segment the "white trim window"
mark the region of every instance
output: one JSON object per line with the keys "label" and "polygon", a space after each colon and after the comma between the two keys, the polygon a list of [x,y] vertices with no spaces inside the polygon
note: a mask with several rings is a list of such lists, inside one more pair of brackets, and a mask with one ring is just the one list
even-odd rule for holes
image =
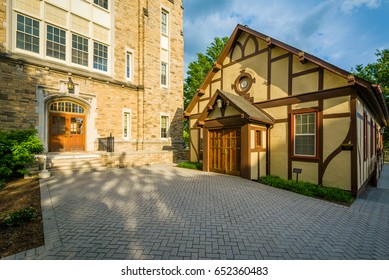
{"label": "white trim window", "polygon": [[40,22],[29,17],[17,13],[17,20],[16,41],[16,48],[22,49],[36,53],[40,52]]}
{"label": "white trim window", "polygon": [[108,0],[94,0],[94,4],[95,4],[105,9],[108,9]]}
{"label": "white trim window", "polygon": [[17,1],[9,1],[12,5],[12,10],[11,14],[7,19],[7,23],[11,27],[12,33],[10,36],[10,48],[12,52],[32,56],[45,60],[55,61],[64,65],[85,70],[86,68],[95,72],[104,72],[104,74],[110,74],[112,64],[110,55],[112,50],[110,44],[113,30],[112,27],[113,23],[106,20],[102,25],[94,23],[87,15],[93,12],[97,5],[107,9],[106,11],[100,10],[99,13],[107,15],[107,20],[110,13],[108,9],[110,3],[108,0],[102,1],[81,1],[85,9],[89,9],[89,13],[83,13],[84,15],[76,15],[62,6],[58,1],[19,0]]}
{"label": "white trim window", "polygon": [[162,9],[161,12],[161,33],[164,35],[168,36],[168,30],[169,16],[168,12],[166,10]]}
{"label": "white trim window", "polygon": [[94,42],[93,62],[93,68],[99,70],[106,72],[108,71],[108,46],[98,42]]}
{"label": "white trim window", "polygon": [[123,112],[123,139],[127,139],[127,140],[131,139],[131,110],[129,109],[124,109]]}
{"label": "white trim window", "polygon": [[294,117],[294,155],[299,156],[308,156],[312,157],[316,156],[316,113],[315,112],[311,113],[295,114]]}
{"label": "white trim window", "polygon": [[167,139],[169,136],[169,116],[167,115],[161,114],[160,120],[161,134],[161,138],[163,139]]}
{"label": "white trim window", "polygon": [[82,36],[76,34],[72,34],[72,63],[75,63],[84,66],[88,66],[88,57],[89,53],[88,48],[88,39]]}
{"label": "white trim window", "polygon": [[51,25],[47,25],[46,42],[46,54],[47,56],[62,60],[66,60],[66,31],[64,30]]}
{"label": "white trim window", "polygon": [[162,61],[161,64],[161,85],[167,87],[168,85],[168,65],[167,63]]}
{"label": "white trim window", "polygon": [[125,71],[125,76],[128,81],[132,81],[133,63],[133,56],[131,51],[126,51],[126,57],[125,62],[126,60]]}

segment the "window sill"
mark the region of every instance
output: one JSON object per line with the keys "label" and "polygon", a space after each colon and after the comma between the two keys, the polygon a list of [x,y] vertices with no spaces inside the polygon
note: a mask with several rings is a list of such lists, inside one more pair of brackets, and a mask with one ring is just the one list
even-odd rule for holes
{"label": "window sill", "polygon": [[291,155],[291,160],[293,161],[310,162],[318,162],[319,160],[320,159],[316,156],[299,156],[293,155],[292,157]]}

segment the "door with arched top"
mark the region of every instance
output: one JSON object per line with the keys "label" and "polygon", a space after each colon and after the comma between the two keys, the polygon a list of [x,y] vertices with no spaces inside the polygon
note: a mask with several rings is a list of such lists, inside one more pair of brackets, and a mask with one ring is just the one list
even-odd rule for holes
{"label": "door with arched top", "polygon": [[85,151],[85,139],[86,123],[85,108],[81,105],[71,101],[54,101],[49,106],[49,152],[62,152]]}

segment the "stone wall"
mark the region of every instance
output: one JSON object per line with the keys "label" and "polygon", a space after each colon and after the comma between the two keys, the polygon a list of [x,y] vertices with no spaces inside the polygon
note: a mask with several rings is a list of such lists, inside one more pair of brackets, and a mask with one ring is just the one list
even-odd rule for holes
{"label": "stone wall", "polygon": [[[6,38],[10,33],[6,12],[6,0],[0,0],[0,129],[41,128],[45,126],[45,131],[40,134],[47,141],[47,104],[43,104],[48,97],[63,98],[72,97],[63,90],[63,85],[70,76],[77,89],[77,96],[94,103],[88,114],[93,115],[93,131],[89,131],[87,137],[92,138],[92,150],[96,150],[99,137],[115,136],[115,150],[123,154],[138,151],[149,151],[150,157],[145,155],[135,157],[142,162],[164,161],[170,157],[173,161],[173,150],[183,149],[182,130],[183,92],[183,81],[184,73],[182,23],[183,12],[182,1],[161,0],[156,2],[144,0],[134,1],[115,1],[115,8],[113,12],[114,26],[112,50],[114,63],[111,77],[91,71],[78,69],[53,60],[46,60],[18,52],[14,53]],[[161,6],[169,11],[169,60],[170,72],[168,89],[160,86],[160,30]],[[123,109],[131,111],[131,140],[123,139]],[[162,113],[170,116],[169,139],[160,139],[160,119]],[[133,73],[132,80],[128,81],[125,76],[126,53],[129,49],[133,55]],[[163,156],[155,156],[155,152],[162,152]]]}

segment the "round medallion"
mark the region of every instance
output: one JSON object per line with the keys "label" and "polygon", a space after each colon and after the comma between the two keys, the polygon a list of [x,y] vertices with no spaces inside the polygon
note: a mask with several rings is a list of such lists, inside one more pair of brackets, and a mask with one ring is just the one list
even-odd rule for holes
{"label": "round medallion", "polygon": [[241,90],[245,90],[248,86],[249,82],[248,84],[248,80],[247,77],[243,77],[240,81],[240,88]]}
{"label": "round medallion", "polygon": [[248,73],[244,71],[246,70],[242,70],[240,73],[240,75],[236,78],[234,83],[232,86],[233,89],[235,89],[236,93],[240,95],[245,94],[250,91],[250,90],[252,86],[254,82],[255,84],[255,78],[254,78]]}

